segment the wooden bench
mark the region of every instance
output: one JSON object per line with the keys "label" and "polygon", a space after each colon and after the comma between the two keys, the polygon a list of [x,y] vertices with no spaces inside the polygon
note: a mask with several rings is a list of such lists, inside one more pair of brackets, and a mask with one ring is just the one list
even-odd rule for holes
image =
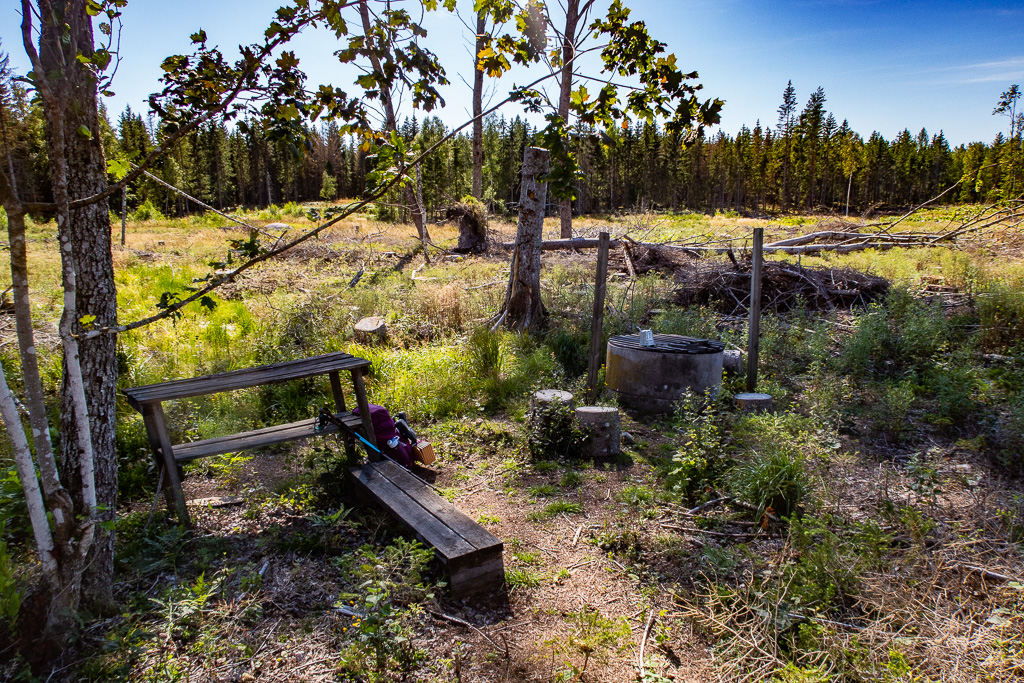
{"label": "wooden bench", "polygon": [[465,515],[423,482],[392,461],[384,460],[349,468],[350,479],[357,485],[358,492],[379,504],[415,533],[420,540],[434,548],[435,554],[449,571],[451,592],[457,598],[483,593],[494,593],[500,590],[505,578],[502,558],[503,542]]}
{"label": "wooden bench", "polygon": [[[363,379],[370,362],[341,351],[302,359],[188,379],[178,380],[125,389],[124,393],[133,407],[142,413],[151,446],[168,484],[165,490],[169,507],[175,506],[180,522],[192,525],[182,490],[178,466],[182,463],[209,456],[283,443],[339,431],[339,427],[329,424],[322,429],[316,429],[316,420],[312,417],[301,421],[187,443],[172,444],[167,428],[162,402],[246,388],[328,374],[337,414],[347,426],[361,429],[363,436],[376,446]],[[346,410],[340,378],[340,371],[350,371],[360,418]],[[353,446],[346,440],[346,449]]]}

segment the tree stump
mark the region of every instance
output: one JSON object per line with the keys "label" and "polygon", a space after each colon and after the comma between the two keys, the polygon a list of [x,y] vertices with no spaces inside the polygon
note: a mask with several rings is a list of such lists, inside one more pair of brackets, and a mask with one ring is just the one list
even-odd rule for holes
{"label": "tree stump", "polygon": [[773,409],[773,400],[771,395],[760,393],[739,393],[734,398],[734,402],[736,406],[741,412],[750,413],[760,413],[771,412]]}
{"label": "tree stump", "polygon": [[576,418],[584,437],[582,449],[584,457],[595,459],[612,457],[621,454],[620,441],[620,416],[617,408],[604,406],[582,406],[576,409]]}
{"label": "tree stump", "polygon": [[578,444],[578,433],[575,420],[573,395],[569,392],[557,390],[542,390],[533,394],[531,401],[528,447],[533,458],[547,460],[570,457],[575,457]]}
{"label": "tree stump", "polygon": [[385,322],[383,318],[373,316],[362,319],[355,324],[354,329],[354,337],[357,342],[370,344],[385,342],[387,335],[387,330]]}
{"label": "tree stump", "polygon": [[552,404],[557,403],[561,403],[566,405],[571,409],[575,408],[573,393],[567,391],[548,389],[538,391],[533,394],[531,398],[531,415],[536,413],[538,408],[548,407]]}
{"label": "tree stump", "polygon": [[729,373],[738,374],[743,371],[743,356],[741,351],[737,350],[725,350],[723,353],[723,370]]}

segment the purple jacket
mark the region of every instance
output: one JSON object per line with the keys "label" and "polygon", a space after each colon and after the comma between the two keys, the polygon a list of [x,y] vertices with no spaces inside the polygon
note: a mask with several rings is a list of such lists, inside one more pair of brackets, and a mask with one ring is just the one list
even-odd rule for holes
{"label": "purple jacket", "polygon": [[[394,460],[407,469],[411,468],[413,460],[413,451],[411,445],[399,439],[396,447],[392,448],[387,445],[389,441],[399,437],[395,422],[385,407],[370,403],[369,407],[371,422],[377,444],[382,453]],[[357,407],[352,410],[353,415],[360,415],[359,408]]]}

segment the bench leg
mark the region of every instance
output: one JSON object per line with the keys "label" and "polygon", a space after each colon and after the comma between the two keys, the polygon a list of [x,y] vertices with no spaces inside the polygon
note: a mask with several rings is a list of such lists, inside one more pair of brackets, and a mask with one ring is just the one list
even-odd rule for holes
{"label": "bench leg", "polygon": [[[335,408],[338,413],[343,413],[347,411],[344,395],[338,371],[331,371],[329,375],[332,392],[335,402]],[[344,444],[346,454],[350,460],[354,460],[355,454],[354,439],[347,433],[340,432],[339,434]]]}
{"label": "bench leg", "polygon": [[183,494],[178,466],[173,456],[173,447],[168,434],[164,415],[161,403],[144,405],[143,416],[150,443],[158,460],[162,465],[167,486],[165,490],[169,496],[168,501],[169,507],[172,499],[179,521],[190,529],[192,525]]}
{"label": "bench leg", "polygon": [[[361,417],[365,437],[374,447],[378,447],[372,425],[369,406],[362,375],[362,368],[356,368],[351,371],[355,394]],[[376,453],[371,453],[371,459],[376,459]]]}

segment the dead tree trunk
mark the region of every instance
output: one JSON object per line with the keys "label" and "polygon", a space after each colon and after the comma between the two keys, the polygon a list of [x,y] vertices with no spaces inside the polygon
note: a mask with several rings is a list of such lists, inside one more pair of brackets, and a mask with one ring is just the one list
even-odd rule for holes
{"label": "dead tree trunk", "polygon": [[473,165],[472,174],[472,195],[478,199],[483,199],[483,136],[482,108],[484,73],[479,67],[479,55],[486,45],[485,37],[487,13],[486,9],[481,9],[477,16],[477,33],[475,42],[474,63],[474,76],[472,101],[473,127],[472,152]]}
{"label": "dead tree trunk", "polygon": [[546,183],[538,181],[538,177],[548,172],[550,163],[550,154],[548,150],[529,146],[524,152],[517,238],[504,305],[494,324],[495,328],[503,324],[509,329],[520,332],[529,331],[542,322],[546,314],[540,295],[540,270],[543,224],[547,192]]}
{"label": "dead tree trunk", "polygon": [[[591,3],[587,3],[586,8],[580,13],[580,0],[568,0],[566,7],[566,21],[562,37],[561,56],[562,62],[558,110],[558,114],[567,128],[569,124],[569,107],[574,75],[577,32],[577,26],[581,17],[584,17]],[[560,225],[560,235],[563,239],[572,237],[572,199],[564,198],[559,203]]]}

